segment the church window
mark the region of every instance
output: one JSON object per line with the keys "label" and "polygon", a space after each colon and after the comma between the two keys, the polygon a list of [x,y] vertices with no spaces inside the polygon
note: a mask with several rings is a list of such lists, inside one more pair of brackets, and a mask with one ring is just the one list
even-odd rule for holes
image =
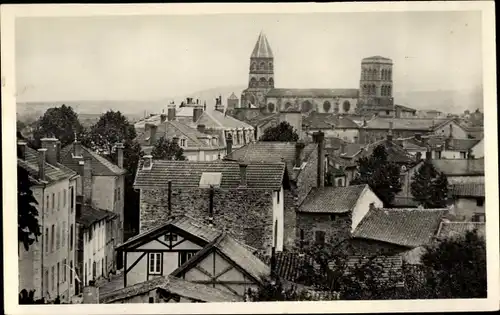
{"label": "church window", "polygon": [[331,103],[329,101],[325,101],[323,105],[323,108],[325,112],[329,112],[331,108]]}
{"label": "church window", "polygon": [[349,112],[349,111],[351,107],[351,105],[349,101],[347,100],[346,99],[343,103],[343,108],[344,112]]}
{"label": "church window", "polygon": [[388,92],[387,90],[387,95],[390,96],[392,94],[391,87],[392,86],[388,86],[387,88]]}
{"label": "church window", "polygon": [[269,84],[269,86],[272,87],[274,87],[274,82],[273,78],[269,78],[269,82],[268,80]]}
{"label": "church window", "polygon": [[375,80],[379,78],[376,77],[378,76],[378,72],[375,68],[374,73],[374,78]]}
{"label": "church window", "polygon": [[387,87],[386,86],[382,86],[381,91],[381,95],[384,96],[388,93],[386,93]]}
{"label": "church window", "polygon": [[374,95],[376,94],[376,89],[375,85],[372,85],[371,88],[371,94]]}
{"label": "church window", "polygon": [[256,70],[257,66],[258,65],[254,62],[252,62],[251,65],[251,70]]}
{"label": "church window", "polygon": [[302,112],[307,112],[311,111],[313,106],[310,101],[307,100],[302,103],[302,109],[301,107]]}
{"label": "church window", "polygon": [[388,70],[388,80],[392,80],[392,70]]}
{"label": "church window", "polygon": [[363,85],[362,90],[363,90],[363,94],[368,94],[368,90],[367,85]]}
{"label": "church window", "polygon": [[266,68],[266,66],[264,62],[261,62],[259,66],[259,70],[265,70]]}
{"label": "church window", "polygon": [[269,69],[269,70],[273,70],[273,63],[271,62],[270,61],[268,65]]}
{"label": "church window", "polygon": [[275,106],[273,103],[269,103],[268,106],[269,113],[270,111],[271,113],[274,112]]}
{"label": "church window", "polygon": [[267,87],[267,82],[265,78],[260,78],[259,83],[261,87]]}
{"label": "church window", "polygon": [[255,78],[251,78],[250,83],[250,87],[256,87],[257,85],[257,80]]}
{"label": "church window", "polygon": [[292,108],[292,104],[289,102],[288,101],[285,105],[285,109],[289,109]]}

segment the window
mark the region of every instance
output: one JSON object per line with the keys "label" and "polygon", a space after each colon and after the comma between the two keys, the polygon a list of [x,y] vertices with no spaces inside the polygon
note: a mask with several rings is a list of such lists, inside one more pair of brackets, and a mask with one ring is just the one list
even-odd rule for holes
{"label": "window", "polygon": [[477,206],[482,207],[484,206],[484,200],[485,202],[484,198],[477,198],[476,202]]}
{"label": "window", "polygon": [[51,228],[51,252],[55,251],[54,250],[54,246],[55,232],[55,225],[52,225]]}
{"label": "window", "polygon": [[462,159],[466,159],[466,152],[460,152],[460,158]]}
{"label": "window", "polygon": [[45,230],[45,248],[46,246],[45,252],[48,253],[49,251],[49,238],[50,238],[49,234],[49,230],[47,227]]}
{"label": "window", "polygon": [[154,297],[149,297],[149,303],[154,303]]}
{"label": "window", "polygon": [[64,259],[62,265],[62,279],[63,283],[67,281],[66,269],[67,267],[67,261],[68,260]]}
{"label": "window", "polygon": [[120,187],[118,187],[117,190],[117,199],[120,200]]}
{"label": "window", "polygon": [[164,238],[165,241],[170,242],[170,241],[175,242],[178,240],[178,236],[175,234],[172,233],[165,235]]}
{"label": "window", "polygon": [[56,226],[56,250],[59,250],[60,246],[60,226]]}
{"label": "window", "polygon": [[87,263],[85,263],[84,270],[85,270],[84,273],[84,285],[88,284],[87,283]]}
{"label": "window", "polygon": [[93,226],[89,228],[88,231],[88,241],[90,242],[92,240],[93,234],[93,227],[95,226]]}
{"label": "window", "polygon": [[483,213],[475,213],[472,218],[472,221],[475,222],[485,222],[485,214]]}
{"label": "window", "polygon": [[281,203],[280,202],[280,191],[277,191],[277,204]]}
{"label": "window", "polygon": [[47,269],[45,269],[44,274],[44,291],[43,295],[49,291],[49,270]]}
{"label": "window", "polygon": [[55,287],[55,268],[53,265],[51,268],[51,291],[53,291]]}
{"label": "window", "polygon": [[149,274],[161,274],[162,264],[162,253],[149,253]]}
{"label": "window", "polygon": [[73,250],[73,224],[71,224],[70,229],[70,250]]}
{"label": "window", "polygon": [[66,232],[67,234],[66,227],[66,221],[63,221],[62,230],[62,245],[60,246],[64,247],[66,244]]}
{"label": "window", "polygon": [[186,139],[180,139],[180,146],[182,147],[186,147]]}
{"label": "window", "polygon": [[300,240],[303,241],[304,241],[304,230],[302,229],[300,229]]}
{"label": "window", "polygon": [[315,231],[315,238],[316,244],[324,244],[325,242],[325,231]]}
{"label": "window", "polygon": [[331,103],[329,101],[325,101],[323,105],[324,112],[329,112],[331,108]]}
{"label": "window", "polygon": [[437,159],[441,159],[441,151],[436,151],[436,155]]}
{"label": "window", "polygon": [[346,99],[343,103],[343,108],[344,112],[349,112],[349,111],[351,107],[351,105],[349,101],[347,100]]}
{"label": "window", "polygon": [[63,207],[66,207],[67,199],[67,191],[68,190],[64,189],[63,194]]}
{"label": "window", "polygon": [[60,271],[61,273],[60,264],[58,261],[57,266],[57,282],[58,286],[61,282],[60,282],[61,280],[60,274],[61,275]]}
{"label": "window", "polygon": [[50,199],[49,195],[47,195],[46,200],[46,210],[47,212],[50,208],[50,201],[49,197]]}
{"label": "window", "polygon": [[73,212],[74,206],[74,187],[70,187],[70,202],[71,212]]}
{"label": "window", "polygon": [[51,208],[53,212],[55,208],[55,193],[52,193],[52,206]]}
{"label": "window", "polygon": [[61,200],[61,193],[62,192],[58,191],[57,196],[57,208],[58,212],[60,210]]}
{"label": "window", "polygon": [[196,252],[188,251],[181,251],[183,252],[179,252],[179,266],[183,265],[186,262],[194,256]]}
{"label": "window", "polygon": [[335,214],[331,214],[330,216],[330,220],[333,221],[337,220],[336,219],[336,215]]}
{"label": "window", "polygon": [[70,264],[70,284],[74,283],[73,282],[73,262],[71,259]]}
{"label": "window", "polygon": [[274,103],[268,103],[268,108],[269,112],[274,112],[275,107]]}
{"label": "window", "polygon": [[102,257],[101,262],[101,276],[104,276],[105,273],[104,268],[105,267],[104,263],[104,259]]}

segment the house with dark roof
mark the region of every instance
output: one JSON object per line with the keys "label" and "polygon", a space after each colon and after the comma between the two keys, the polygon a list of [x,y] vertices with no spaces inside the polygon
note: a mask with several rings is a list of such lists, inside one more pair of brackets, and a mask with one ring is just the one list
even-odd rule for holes
{"label": "house with dark roof", "polygon": [[222,161],[202,162],[153,160],[151,156],[146,156],[139,163],[134,186],[140,193],[140,228],[141,232],[167,221],[170,215],[186,214],[204,220],[208,220],[221,230],[226,230],[237,239],[262,251],[270,251],[273,244],[278,251],[284,247],[284,192],[290,187],[288,175],[285,171],[285,162],[272,163],[264,162],[242,163],[231,161]]}
{"label": "house with dark roof", "polygon": [[341,115],[329,113],[322,113],[312,112],[306,117],[305,117],[303,122],[304,128],[309,133],[313,133],[319,131],[323,131],[326,138],[339,138],[350,143],[357,143],[359,138],[359,125],[351,119],[350,119],[348,115]]}
{"label": "house with dark roof", "polygon": [[449,184],[481,183],[485,184],[484,183],[485,166],[484,165],[484,158],[479,159],[434,159],[431,161],[434,166],[438,171],[443,172],[447,176]]}
{"label": "house with dark roof", "polygon": [[312,190],[298,208],[297,215],[298,242],[301,247],[307,245],[328,243],[329,244],[338,244],[351,237],[351,235],[371,207],[383,207],[382,201],[372,192],[368,185],[355,185],[344,187],[323,187]]}
{"label": "house with dark roof", "polygon": [[395,113],[395,118],[409,118],[416,117],[417,115],[417,110],[406,106],[396,104],[394,105]]}
{"label": "house with dark roof", "polygon": [[485,183],[456,183],[449,186],[449,194],[454,206],[451,211],[455,216],[457,220],[466,221],[474,221],[485,222]]}
{"label": "house with dark roof", "polygon": [[[415,134],[417,135],[409,138],[397,139],[395,140],[411,154],[415,156],[419,155],[423,157],[430,150],[432,159],[465,159],[471,156],[472,158],[474,147],[479,148],[478,143],[482,140],[472,139],[460,139],[440,136]],[[480,158],[481,156],[475,157]]]}
{"label": "house with dark roof", "polygon": [[437,240],[446,240],[451,238],[462,237],[468,232],[476,231],[479,236],[486,237],[486,231],[485,222],[463,222],[443,221],[440,225],[439,229],[437,233]]}
{"label": "house with dark roof", "polygon": [[49,302],[60,296],[62,302],[68,302],[74,295],[78,294],[78,287],[73,270],[75,266],[76,198],[77,182],[79,177],[78,173],[62,164],[61,160],[59,140],[52,138],[45,138],[40,140],[42,148],[35,150],[27,146],[26,142],[17,140],[17,160],[18,170],[22,169],[28,173],[29,181],[33,184],[30,188],[37,203],[34,205],[38,212],[38,219],[41,234],[27,250],[20,244],[18,262],[19,270],[19,286],[16,290],[35,290],[34,299],[46,298]]}
{"label": "house with dark roof", "polygon": [[425,250],[425,246],[432,244],[435,240],[440,224],[449,213],[449,209],[400,209],[372,208],[363,218],[354,230],[352,234],[352,238],[342,246],[345,251],[351,255],[356,255],[371,256],[382,255],[391,256],[398,255],[402,257],[404,262],[412,264],[419,264],[421,255]]}
{"label": "house with dark roof", "polygon": [[[62,149],[60,154],[62,163],[67,167],[79,173],[80,177],[78,181],[76,195],[81,196],[80,201],[82,205],[88,205],[92,208],[110,211],[116,215],[114,221],[108,232],[113,233],[110,237],[113,241],[113,246],[117,246],[123,242],[126,232],[130,233],[131,228],[130,224],[125,225],[124,220],[124,206],[125,176],[127,172],[123,167],[123,144],[117,144],[116,148],[118,159],[118,166],[105,157],[90,149],[84,146],[77,140]],[[121,268],[121,261],[119,256],[114,259],[109,259],[104,268],[104,274]],[[82,275],[84,270],[78,270]]]}

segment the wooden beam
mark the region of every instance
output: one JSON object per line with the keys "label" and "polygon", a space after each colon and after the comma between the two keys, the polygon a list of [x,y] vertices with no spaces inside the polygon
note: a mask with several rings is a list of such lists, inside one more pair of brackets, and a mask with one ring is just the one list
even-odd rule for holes
{"label": "wooden beam", "polygon": [[125,270],[125,275],[134,267],[138,264],[138,263],[147,253],[148,252],[143,252],[141,256],[139,256],[139,258],[130,266],[131,267]]}
{"label": "wooden beam", "polygon": [[230,265],[224,269],[218,274],[214,276],[214,279],[216,279],[233,269],[234,269],[234,266]]}

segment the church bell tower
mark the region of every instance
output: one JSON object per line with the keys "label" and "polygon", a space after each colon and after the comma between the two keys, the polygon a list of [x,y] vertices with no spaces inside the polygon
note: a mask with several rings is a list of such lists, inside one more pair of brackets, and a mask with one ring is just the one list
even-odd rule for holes
{"label": "church bell tower", "polygon": [[241,102],[241,107],[261,107],[265,106],[265,96],[269,90],[274,88],[274,57],[268,41],[263,32],[261,32],[250,57],[249,77],[248,86],[242,93]]}

